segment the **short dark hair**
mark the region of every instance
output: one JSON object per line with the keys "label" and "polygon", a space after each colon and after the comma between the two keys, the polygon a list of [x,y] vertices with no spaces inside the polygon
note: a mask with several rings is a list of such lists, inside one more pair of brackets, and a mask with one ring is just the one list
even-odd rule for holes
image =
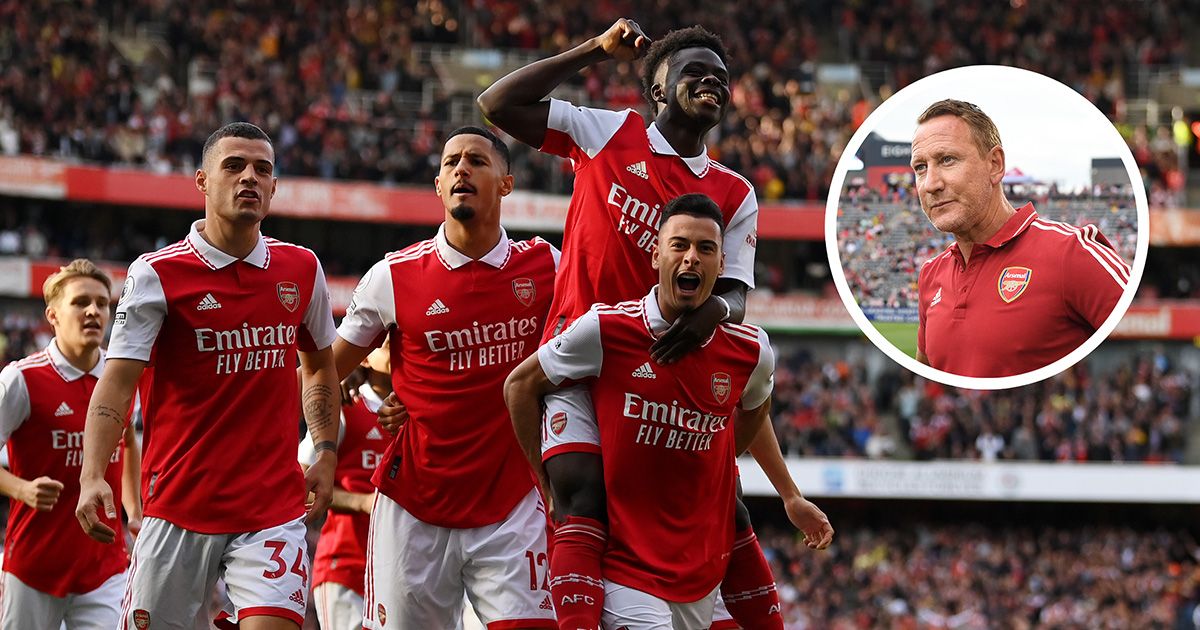
{"label": "short dark hair", "polygon": [[475,126],[463,126],[452,131],[446,136],[445,141],[447,142],[452,138],[458,135],[468,134],[477,135],[489,140],[496,152],[501,156],[504,161],[506,173],[510,171],[510,152],[508,146],[495,134],[486,128]]}
{"label": "short dark hair", "polygon": [[266,141],[274,149],[270,136],[256,125],[248,122],[232,122],[221,127],[212,133],[204,143],[202,151],[202,164],[206,162],[214,146],[223,138],[232,137]]}
{"label": "short dark hair", "polygon": [[718,226],[723,240],[726,227],[724,217],[716,202],[706,195],[701,193],[688,193],[675,198],[668,202],[661,214],[659,226],[665,225],[668,219],[677,215],[684,215],[712,219]]}
{"label": "short dark hair", "polygon": [[998,130],[993,120],[977,106],[969,102],[952,99],[944,99],[929,106],[918,118],[918,124],[922,124],[934,118],[947,115],[956,117],[963,121],[970,129],[973,141],[977,147],[981,156],[986,156],[994,147],[1002,145]]}
{"label": "short dark hair", "polygon": [[706,48],[713,51],[723,63],[727,64],[727,51],[721,39],[715,34],[700,26],[695,26],[674,30],[651,44],[643,63],[642,73],[643,95],[654,111],[657,107],[652,94],[652,89],[659,66],[664,62],[669,60],[677,51],[689,48]]}

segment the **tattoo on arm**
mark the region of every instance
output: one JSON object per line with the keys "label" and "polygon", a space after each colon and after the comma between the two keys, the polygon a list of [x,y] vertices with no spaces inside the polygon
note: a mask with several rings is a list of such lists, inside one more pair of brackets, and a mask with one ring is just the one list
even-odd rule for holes
{"label": "tattoo on arm", "polygon": [[119,425],[124,426],[125,420],[125,414],[105,405],[99,404],[92,407],[91,411],[94,415],[112,420]]}
{"label": "tattoo on arm", "polygon": [[[318,432],[331,425],[333,421],[334,397],[334,390],[322,384],[315,384],[305,388],[303,396],[303,411],[310,433]],[[337,398],[340,400],[340,393]]]}

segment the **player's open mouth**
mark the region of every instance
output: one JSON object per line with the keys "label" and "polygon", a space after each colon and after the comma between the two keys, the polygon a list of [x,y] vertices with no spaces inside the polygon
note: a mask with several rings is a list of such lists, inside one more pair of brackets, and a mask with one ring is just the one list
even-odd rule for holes
{"label": "player's open mouth", "polygon": [[693,272],[682,272],[675,277],[676,285],[681,293],[686,294],[691,294],[696,292],[699,288],[701,284],[701,277],[697,274]]}
{"label": "player's open mouth", "polygon": [[260,195],[256,191],[247,189],[242,191],[238,193],[237,197],[241,199],[260,200]]}
{"label": "player's open mouth", "polygon": [[697,91],[695,95],[695,100],[713,105],[715,107],[721,107],[721,96],[717,93],[705,90],[707,91]]}
{"label": "player's open mouth", "polygon": [[459,183],[454,186],[451,190],[451,194],[475,194],[476,192],[475,188],[468,184],[464,183]]}
{"label": "player's open mouth", "polygon": [[93,321],[85,322],[83,326],[84,330],[103,330],[99,322]]}

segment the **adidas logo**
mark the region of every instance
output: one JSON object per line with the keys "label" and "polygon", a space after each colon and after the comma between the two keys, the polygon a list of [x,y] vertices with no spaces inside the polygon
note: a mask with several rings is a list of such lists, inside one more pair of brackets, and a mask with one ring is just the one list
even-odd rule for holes
{"label": "adidas logo", "polygon": [[942,289],[940,286],[937,291],[931,300],[930,307],[937,305],[941,301],[942,297]]}
{"label": "adidas logo", "polygon": [[70,415],[74,413],[73,409],[64,401],[58,407],[54,414],[55,417],[60,417]]}
{"label": "adidas logo", "polygon": [[382,439],[382,434],[378,427],[372,427],[367,434],[367,439],[374,440]]}
{"label": "adidas logo", "polygon": [[650,363],[646,362],[631,373],[633,377],[637,378],[656,379],[656,374],[652,369]]}
{"label": "adidas logo", "polygon": [[211,293],[207,293],[197,306],[197,311],[202,311],[219,309],[223,306],[213,297]]}
{"label": "adidas logo", "polygon": [[544,610],[551,610],[553,609],[551,601],[549,597],[550,596],[546,596],[541,604],[540,603],[539,609]]}
{"label": "adidas logo", "polygon": [[440,299],[436,299],[426,312],[426,316],[430,316],[449,313],[449,310]]}
{"label": "adidas logo", "polygon": [[645,161],[641,161],[627,166],[627,170],[643,179],[648,179],[648,175]]}
{"label": "adidas logo", "polygon": [[304,596],[303,591],[298,589],[289,597],[290,600],[301,606],[304,606]]}

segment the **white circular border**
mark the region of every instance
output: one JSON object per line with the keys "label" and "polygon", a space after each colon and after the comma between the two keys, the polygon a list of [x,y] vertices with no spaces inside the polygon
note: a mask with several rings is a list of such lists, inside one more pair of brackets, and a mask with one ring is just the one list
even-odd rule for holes
{"label": "white circular border", "polygon": [[[955,387],[983,390],[1007,389],[1035,383],[1060,373],[1086,357],[1109,336],[1131,305],[1143,274],[1149,242],[1149,210],[1143,182],[1130,149],[1108,119],[1087,99],[1059,81],[1038,73],[1010,66],[980,65],[947,70],[919,80],[899,91],[873,111],[854,134],[845,148],[835,170],[826,206],[825,225],[826,248],[835,286],[852,319],[873,344],[900,365],[925,378]],[[1085,121],[1111,129],[1119,144],[1117,150],[1127,171],[1133,188],[1138,220],[1136,250],[1129,281],[1123,294],[1109,316],[1094,334],[1080,346],[1062,358],[1044,367],[1018,375],[999,377],[970,377],[945,372],[920,363],[896,347],[883,336],[866,317],[850,290],[841,265],[837,228],[837,214],[850,158],[856,155],[876,123],[905,102],[917,96],[925,96],[925,89],[940,86],[970,72],[977,79],[982,71],[1001,75],[993,82],[997,90],[1013,87],[1013,74],[1019,74],[1021,80],[1039,81],[1046,84],[1041,96],[1056,96],[1076,99],[1087,105]]]}

